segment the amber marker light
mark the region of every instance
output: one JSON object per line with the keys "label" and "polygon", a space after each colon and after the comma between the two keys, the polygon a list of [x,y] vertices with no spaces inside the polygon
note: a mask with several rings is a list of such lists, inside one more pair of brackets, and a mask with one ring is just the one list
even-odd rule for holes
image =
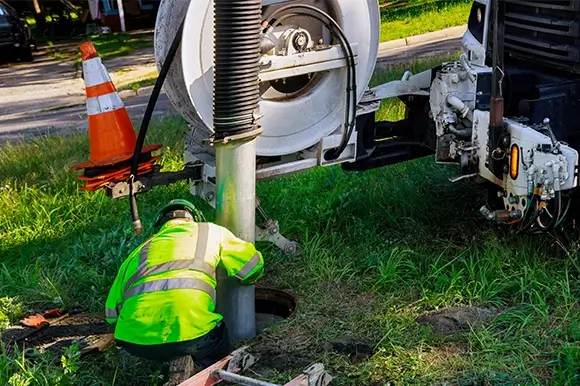
{"label": "amber marker light", "polygon": [[511,147],[510,158],[510,175],[513,180],[517,179],[519,171],[519,147],[515,144],[514,143]]}

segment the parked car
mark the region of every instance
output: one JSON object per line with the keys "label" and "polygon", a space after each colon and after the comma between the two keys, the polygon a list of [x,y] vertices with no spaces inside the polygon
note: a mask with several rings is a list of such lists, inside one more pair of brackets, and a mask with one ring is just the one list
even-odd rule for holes
{"label": "parked car", "polygon": [[21,17],[16,10],[1,0],[0,1],[0,61],[19,59],[28,62],[33,61],[33,56],[32,51],[35,46],[34,40],[32,36],[31,29],[27,22]]}

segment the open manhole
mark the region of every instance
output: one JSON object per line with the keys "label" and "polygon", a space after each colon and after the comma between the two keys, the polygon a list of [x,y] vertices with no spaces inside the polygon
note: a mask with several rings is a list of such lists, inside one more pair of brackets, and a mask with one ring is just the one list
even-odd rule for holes
{"label": "open manhole", "polygon": [[256,331],[260,333],[275,324],[293,316],[297,308],[297,302],[294,296],[287,292],[276,289],[260,287],[256,287],[255,292]]}

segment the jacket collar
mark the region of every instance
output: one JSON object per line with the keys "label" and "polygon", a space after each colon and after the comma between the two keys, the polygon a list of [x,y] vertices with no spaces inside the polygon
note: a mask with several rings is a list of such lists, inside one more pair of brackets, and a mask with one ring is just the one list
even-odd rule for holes
{"label": "jacket collar", "polygon": [[196,223],[194,221],[178,218],[167,221],[165,224],[163,224],[160,229],[158,233],[162,232],[165,230],[176,227],[184,225],[192,225]]}

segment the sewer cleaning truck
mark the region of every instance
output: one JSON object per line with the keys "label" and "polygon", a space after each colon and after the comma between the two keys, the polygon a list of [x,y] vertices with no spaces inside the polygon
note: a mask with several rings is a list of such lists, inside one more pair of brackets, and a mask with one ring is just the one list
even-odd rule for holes
{"label": "sewer cleaning truck", "polygon": [[[577,191],[580,120],[578,110],[580,86],[580,2],[573,0],[475,0],[468,16],[468,26],[460,44],[461,53],[456,60],[416,74],[407,71],[401,79],[369,88],[369,83],[377,60],[380,31],[380,15],[377,0],[317,0],[305,1],[263,0],[259,66],[259,110],[255,112],[263,129],[256,142],[256,176],[258,180],[278,177],[315,167],[339,164],[346,171],[363,171],[423,157],[434,157],[436,163],[457,165],[457,175],[449,181],[469,180],[484,186],[487,193],[487,204],[479,210],[488,219],[508,225],[528,234],[548,233],[566,219]],[[183,39],[165,81],[165,89],[174,106],[190,125],[185,153],[186,162],[203,163],[201,176],[190,184],[192,193],[215,205],[215,149],[206,143],[214,128],[212,109],[214,16],[212,0],[201,0],[191,4],[187,1],[163,1],[158,14],[155,43],[156,58],[160,68],[180,25],[174,21],[184,14]],[[376,114],[381,101],[398,97],[405,105],[405,118],[395,122],[377,121]],[[232,98],[243,97],[243,93],[231,93]]]}
{"label": "sewer cleaning truck", "polygon": [[[240,2],[234,13],[224,1],[200,0],[162,0],[158,12],[155,31],[155,57],[160,73],[139,133],[130,180],[112,181],[105,186],[113,198],[142,193],[155,186],[188,178],[192,194],[200,197],[216,208],[230,199],[232,205],[221,212],[236,213],[235,221],[254,222],[253,214],[239,215],[239,208],[256,204],[265,226],[256,228],[256,239],[270,241],[291,254],[300,250],[297,244],[283,237],[276,222],[265,215],[254,196],[255,181],[280,177],[314,168],[338,165],[346,171],[364,171],[424,157],[433,157],[436,163],[457,165],[457,173],[449,183],[469,182],[481,185],[487,193],[486,205],[478,209],[485,218],[534,236],[552,231],[569,217],[578,191],[578,169],[580,142],[580,2],[575,0],[475,0],[467,17],[467,29],[458,48],[457,59],[419,73],[405,72],[401,79],[369,87],[378,57],[380,33],[380,12],[377,0],[251,0]],[[183,172],[159,173],[159,168],[140,176],[137,161],[161,84],[178,113],[188,122]],[[380,103],[393,97],[405,103],[405,117],[397,121],[376,120]],[[219,150],[244,139],[252,139],[228,153]],[[220,185],[220,177],[232,185],[227,189]]]}

